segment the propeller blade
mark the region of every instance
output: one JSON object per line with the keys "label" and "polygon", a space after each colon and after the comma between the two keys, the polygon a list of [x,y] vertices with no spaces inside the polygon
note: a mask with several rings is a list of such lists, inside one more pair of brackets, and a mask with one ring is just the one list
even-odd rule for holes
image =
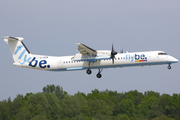
{"label": "propeller blade", "polygon": [[114,65],[114,58],[112,58],[112,61]]}
{"label": "propeller blade", "polygon": [[118,52],[114,51],[114,48],[112,43],[112,48],[111,55],[110,59],[111,57],[112,61],[114,65],[114,60],[115,56],[117,53]]}

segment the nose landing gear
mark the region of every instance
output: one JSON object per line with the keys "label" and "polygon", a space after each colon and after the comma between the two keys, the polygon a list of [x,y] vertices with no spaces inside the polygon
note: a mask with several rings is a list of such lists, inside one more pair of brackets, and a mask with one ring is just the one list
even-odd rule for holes
{"label": "nose landing gear", "polygon": [[170,63],[169,66],[167,67],[170,71],[171,68]]}

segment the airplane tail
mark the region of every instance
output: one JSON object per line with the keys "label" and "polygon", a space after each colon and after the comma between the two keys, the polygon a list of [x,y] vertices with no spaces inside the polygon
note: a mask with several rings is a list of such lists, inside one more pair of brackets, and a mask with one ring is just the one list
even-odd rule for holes
{"label": "airplane tail", "polygon": [[18,63],[22,65],[28,61],[31,60],[31,54],[30,52],[22,41],[23,41],[23,38],[19,37],[12,37],[7,36],[3,37],[5,42],[7,43],[13,58],[14,62],[17,63]]}

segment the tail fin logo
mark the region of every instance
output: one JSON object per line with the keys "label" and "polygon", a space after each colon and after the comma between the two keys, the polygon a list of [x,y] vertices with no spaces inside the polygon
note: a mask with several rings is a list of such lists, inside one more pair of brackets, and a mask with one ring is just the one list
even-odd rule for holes
{"label": "tail fin logo", "polygon": [[22,65],[31,60],[31,57],[27,58],[27,54],[24,54],[27,52],[25,48],[23,51],[20,49],[24,48],[23,45],[19,45],[18,47],[17,45],[17,48],[14,53],[14,55],[18,55],[16,54],[20,51],[22,51],[18,58],[20,60],[24,55],[24,58],[22,62],[20,64]]}
{"label": "tail fin logo", "polygon": [[15,56],[17,54],[19,50],[22,50],[20,49],[24,47],[22,45],[18,45],[20,46],[17,46],[17,48],[15,52],[14,51]]}

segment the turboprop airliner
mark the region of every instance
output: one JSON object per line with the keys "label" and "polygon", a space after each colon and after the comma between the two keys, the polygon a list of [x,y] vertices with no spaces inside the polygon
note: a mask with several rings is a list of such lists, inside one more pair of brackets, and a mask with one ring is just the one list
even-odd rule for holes
{"label": "turboprop airliner", "polygon": [[167,69],[171,69],[171,64],[173,63],[177,63],[178,61],[177,59],[173,57],[162,51],[153,51],[141,52],[123,53],[123,50],[119,53],[115,52],[112,44],[112,50],[95,50],[81,43],[78,43],[77,45],[79,53],[76,54],[72,56],[53,56],[41,55],[31,54],[30,52],[23,42],[23,38],[21,37],[13,37],[5,36],[7,37],[3,37],[5,42],[8,44],[11,53],[14,61],[13,65],[16,66],[30,68],[42,70],[53,71],[65,71],[82,70],[86,70],[86,73],[90,75],[92,73],[91,69],[98,69],[97,78],[101,78],[102,77],[101,73],[104,68],[118,68],[134,66],[146,66],[157,65],[166,64],[168,65]]}

